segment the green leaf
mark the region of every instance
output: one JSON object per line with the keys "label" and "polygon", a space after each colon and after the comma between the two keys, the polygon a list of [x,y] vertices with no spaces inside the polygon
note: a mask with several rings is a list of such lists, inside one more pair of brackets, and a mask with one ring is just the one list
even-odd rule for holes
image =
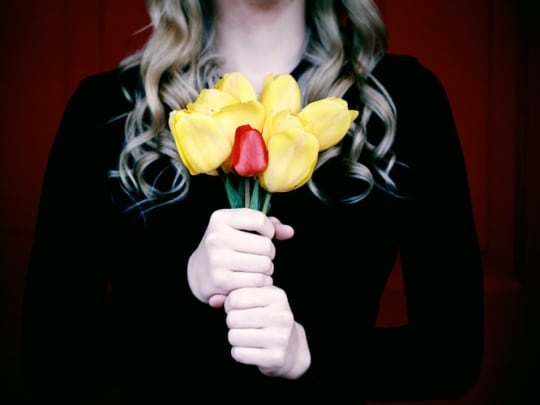
{"label": "green leaf", "polygon": [[249,208],[255,209],[256,210],[260,210],[259,197],[259,183],[257,179],[255,177],[253,184],[253,188],[250,199],[250,203]]}
{"label": "green leaf", "polygon": [[271,200],[272,193],[266,190],[264,191],[265,195],[264,199],[261,209],[261,211],[267,215],[271,207],[270,198]]}
{"label": "green leaf", "polygon": [[226,192],[231,208],[239,208],[243,206],[243,199],[240,193],[235,188],[231,181],[230,177],[226,174],[221,174],[221,177],[223,180]]}
{"label": "green leaf", "polygon": [[237,190],[240,200],[241,198],[240,207],[244,207],[245,205],[245,197],[246,193],[245,188],[245,184],[244,179],[237,176],[236,177],[236,178],[238,186]]}

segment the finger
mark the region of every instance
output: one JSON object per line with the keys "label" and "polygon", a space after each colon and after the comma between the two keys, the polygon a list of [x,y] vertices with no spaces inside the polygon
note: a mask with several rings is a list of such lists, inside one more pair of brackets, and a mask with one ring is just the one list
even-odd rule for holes
{"label": "finger", "polygon": [[217,292],[228,296],[234,291],[249,288],[263,288],[273,285],[273,278],[261,273],[239,272],[228,272],[225,274],[221,274],[218,276],[224,278],[221,280],[217,280],[215,284],[221,286]]}
{"label": "finger", "polygon": [[206,250],[211,251],[218,249],[229,249],[238,252],[266,256],[272,259],[276,256],[275,247],[271,238],[247,231],[235,229],[227,225],[226,227],[219,226],[215,226],[207,231],[203,243]]}
{"label": "finger", "polygon": [[271,238],[250,232],[240,231],[234,231],[234,233],[230,235],[230,247],[237,252],[248,253],[259,255],[266,256],[272,259],[274,258],[276,253],[274,245]]}
{"label": "finger", "polygon": [[292,238],[294,235],[294,229],[291,225],[282,224],[278,219],[274,217],[269,217],[270,221],[273,223],[274,227],[274,238],[277,240],[286,240]]}
{"label": "finger", "polygon": [[219,308],[223,307],[224,303],[226,299],[226,295],[220,294],[216,294],[212,296],[211,296],[208,301],[209,306],[213,308]]}
{"label": "finger", "polygon": [[231,345],[238,348],[258,348],[260,349],[274,347],[283,347],[288,343],[290,335],[284,329],[283,333],[268,333],[263,329],[231,329],[228,333],[228,340]]}
{"label": "finger", "polygon": [[261,328],[265,327],[268,322],[266,321],[268,309],[262,307],[253,308],[242,310],[231,310],[227,312],[226,320],[226,324],[229,329],[254,329]]}
{"label": "finger", "polygon": [[231,255],[228,255],[229,258],[215,268],[222,268],[226,270],[231,270],[235,272],[240,272],[259,273],[271,276],[274,271],[274,264],[270,257],[261,255],[249,254],[235,254]]}
{"label": "finger", "polygon": [[282,289],[272,286],[268,286],[260,288],[241,288],[230,291],[224,304],[227,312],[234,310],[246,309],[258,307],[264,307],[276,303],[281,302],[288,305],[287,297],[285,293]]}
{"label": "finger", "polygon": [[262,357],[264,357],[261,352],[265,350],[258,348],[253,348],[239,347],[233,346],[231,349],[231,355],[234,360],[240,363],[248,365],[259,365]]}
{"label": "finger", "polygon": [[261,348],[265,347],[264,342],[263,332],[259,329],[231,329],[228,333],[228,340],[230,345],[234,347],[243,348]]}
{"label": "finger", "polygon": [[237,208],[233,209],[224,209],[215,211],[210,218],[211,223],[216,222],[224,222],[233,228],[257,233],[268,238],[272,238],[274,235],[274,227],[272,223],[266,215],[260,211],[247,208]]}
{"label": "finger", "polygon": [[228,333],[228,340],[231,345],[232,346],[240,348],[258,348],[260,349],[276,347],[284,347],[288,344],[290,337],[290,331],[285,329],[278,331],[272,331],[270,334],[267,330],[260,328],[254,328],[250,329],[231,329]]}
{"label": "finger", "polygon": [[280,368],[284,363],[284,353],[280,351],[249,347],[231,347],[231,355],[237,362],[248,365],[254,365],[263,368]]}

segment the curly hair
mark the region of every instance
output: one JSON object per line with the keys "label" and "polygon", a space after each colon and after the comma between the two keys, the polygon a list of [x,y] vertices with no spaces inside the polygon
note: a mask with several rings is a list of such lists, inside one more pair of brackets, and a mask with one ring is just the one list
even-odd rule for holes
{"label": "curly hair", "polygon": [[[125,126],[125,141],[116,170],[111,173],[112,177],[119,178],[122,187],[135,205],[147,209],[183,199],[189,190],[190,176],[180,159],[172,136],[167,126],[168,110],[183,108],[196,98],[201,89],[213,85],[219,78],[221,61],[213,46],[215,31],[214,25],[215,11],[212,0],[147,0],[147,8],[151,21],[151,35],[143,48],[121,61],[119,68],[124,70],[139,66],[144,90],[134,96],[134,108],[128,115]],[[346,175],[362,181],[365,186],[354,195],[343,198],[344,203],[354,203],[364,198],[375,185],[375,177],[381,178],[388,191],[396,187],[389,175],[395,160],[391,149],[395,134],[396,111],[391,99],[383,87],[371,73],[386,51],[387,45],[386,27],[375,4],[370,0],[313,0],[306,3],[307,38],[305,43],[304,60],[310,63],[298,80],[304,104],[328,96],[341,97],[352,88],[359,97],[361,108],[359,117],[351,127],[347,136],[347,148],[341,143],[321,153],[319,157],[317,168],[340,155],[346,164]],[[369,142],[367,136],[367,124],[373,114],[383,123],[384,133],[375,144]],[[320,200],[327,198],[312,178],[307,185]],[[369,162],[362,163],[360,154],[369,156]]]}

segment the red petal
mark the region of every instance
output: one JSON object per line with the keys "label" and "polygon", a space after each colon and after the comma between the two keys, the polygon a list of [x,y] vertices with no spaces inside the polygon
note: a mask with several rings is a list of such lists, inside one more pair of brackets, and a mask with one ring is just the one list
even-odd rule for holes
{"label": "red petal", "polygon": [[231,167],[234,172],[242,176],[255,176],[263,172],[266,168],[268,164],[268,151],[262,135],[257,129],[253,128],[249,125],[243,125],[236,129],[231,158]]}

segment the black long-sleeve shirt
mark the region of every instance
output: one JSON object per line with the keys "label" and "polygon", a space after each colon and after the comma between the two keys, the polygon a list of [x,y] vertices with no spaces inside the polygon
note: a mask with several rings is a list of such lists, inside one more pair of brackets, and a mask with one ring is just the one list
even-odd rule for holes
{"label": "black long-sleeve shirt", "polygon": [[[464,162],[447,95],[436,76],[411,57],[386,55],[373,73],[392,96],[398,112],[395,151],[400,164],[393,172],[400,197],[375,187],[366,199],[351,205],[321,203],[305,186],[295,191],[273,194],[271,213],[296,229],[292,240],[276,241],[274,284],[286,290],[296,320],[304,326],[312,355],[312,366],[301,379],[290,381],[262,375],[256,368],[236,363],[231,359],[223,310],[211,308],[197,300],[188,289],[185,264],[201,238],[212,211],[229,206],[220,178],[206,175],[193,176],[187,199],[149,212],[143,218],[138,211],[128,213],[117,182],[108,178],[108,171],[115,168],[124,137],[125,118],[132,106],[122,92],[122,85],[133,91],[138,82],[115,70],[83,79],[69,102],[52,149],[45,177],[33,251],[28,273],[23,322],[23,367],[28,397],[39,399],[48,395],[74,403],[85,397],[100,398],[103,392],[114,391],[134,398],[177,399],[199,398],[253,402],[272,399],[312,398],[321,395],[348,403],[362,403],[366,398],[381,400],[445,399],[458,397],[473,385],[479,371],[482,353],[482,270]],[[398,254],[402,262],[408,323],[402,327],[376,328],[376,321],[381,295]],[[331,196],[359,190],[360,185],[345,179],[337,163],[313,175]],[[355,108],[355,94],[349,93],[350,108]]]}

